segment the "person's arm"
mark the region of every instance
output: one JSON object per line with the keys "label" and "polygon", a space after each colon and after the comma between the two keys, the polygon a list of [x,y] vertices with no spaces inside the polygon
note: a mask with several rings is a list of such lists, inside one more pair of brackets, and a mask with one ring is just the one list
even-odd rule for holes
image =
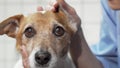
{"label": "person's arm", "polygon": [[92,53],[89,48],[87,43],[84,37],[84,35],[82,29],[83,28],[80,28],[72,40],[72,41],[70,49],[71,56],[74,62],[76,67],[79,68],[103,68],[103,67],[100,61],[98,60],[97,59]]}
{"label": "person's arm", "polygon": [[[79,68],[103,68],[103,67],[99,60],[93,55],[88,46],[88,44],[87,44],[85,39],[83,33],[81,26],[81,21],[79,17],[74,9],[75,8],[73,8],[67,4],[64,0],[57,0],[58,4],[68,13],[70,17],[67,18],[72,18],[69,20],[73,20],[75,24],[76,22],[78,25],[78,30],[74,36],[72,40],[72,42],[70,48],[70,53],[72,58],[74,62],[76,67]],[[57,5],[56,3],[55,8]]]}

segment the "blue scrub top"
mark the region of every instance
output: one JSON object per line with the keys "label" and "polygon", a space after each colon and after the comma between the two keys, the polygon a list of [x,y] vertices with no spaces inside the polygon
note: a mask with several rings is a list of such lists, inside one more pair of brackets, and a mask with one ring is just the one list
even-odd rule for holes
{"label": "blue scrub top", "polygon": [[101,23],[100,39],[98,43],[95,45],[91,46],[91,49],[92,51],[96,56],[102,63],[104,67],[105,68],[120,68],[120,11],[116,10],[112,10],[108,5],[108,0],[101,0],[101,4],[103,12],[102,13],[103,15]]}

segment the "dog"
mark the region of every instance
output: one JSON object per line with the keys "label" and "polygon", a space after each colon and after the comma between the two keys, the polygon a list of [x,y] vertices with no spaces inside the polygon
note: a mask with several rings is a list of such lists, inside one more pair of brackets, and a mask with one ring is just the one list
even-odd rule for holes
{"label": "dog", "polygon": [[[59,8],[58,12],[54,13],[54,12],[47,10],[49,11],[43,11],[32,13],[27,16],[25,16],[21,14],[10,17],[0,23],[0,35],[7,34],[5,35],[9,35],[8,36],[16,39],[16,48],[20,53],[20,48],[22,45],[26,46],[28,54],[29,54],[29,58],[30,68],[75,68],[75,67],[72,61],[69,59],[68,54],[71,41],[72,36],[74,35],[77,30],[77,28],[76,23],[71,22],[73,21],[68,20],[68,15],[64,10],[60,10]],[[15,68],[23,68],[22,59],[21,57],[19,61],[16,65]]]}

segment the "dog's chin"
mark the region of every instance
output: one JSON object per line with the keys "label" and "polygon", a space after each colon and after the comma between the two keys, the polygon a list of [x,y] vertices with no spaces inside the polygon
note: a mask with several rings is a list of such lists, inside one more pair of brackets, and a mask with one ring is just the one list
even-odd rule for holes
{"label": "dog's chin", "polygon": [[35,67],[38,68],[49,68],[50,66],[49,62],[48,64],[41,65],[37,63],[35,63]]}
{"label": "dog's chin", "polygon": [[35,62],[33,64],[31,67],[32,68],[55,68],[56,67],[55,64],[56,66],[55,62],[50,61],[49,63],[42,65]]}
{"label": "dog's chin", "polygon": [[33,61],[31,62],[30,63],[30,67],[33,68],[51,68],[51,62],[48,63],[43,65],[39,64],[38,63],[34,61],[33,63]]}
{"label": "dog's chin", "polygon": [[35,68],[51,68],[52,63],[51,60],[46,64],[41,65],[43,64],[37,64],[39,63],[35,62],[34,63]]}

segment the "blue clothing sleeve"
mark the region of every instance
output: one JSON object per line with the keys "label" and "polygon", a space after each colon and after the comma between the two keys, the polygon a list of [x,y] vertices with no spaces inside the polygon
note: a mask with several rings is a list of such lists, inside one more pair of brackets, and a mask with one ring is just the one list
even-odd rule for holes
{"label": "blue clothing sleeve", "polygon": [[108,5],[108,0],[101,0],[101,3],[103,11],[102,14],[103,12],[103,17],[101,23],[100,38],[99,42],[95,45],[91,46],[91,49],[92,51],[96,56],[102,63],[104,67],[105,68],[118,68],[117,57],[117,29],[116,24],[117,26],[116,19],[117,15],[116,17],[116,11],[112,10]]}

